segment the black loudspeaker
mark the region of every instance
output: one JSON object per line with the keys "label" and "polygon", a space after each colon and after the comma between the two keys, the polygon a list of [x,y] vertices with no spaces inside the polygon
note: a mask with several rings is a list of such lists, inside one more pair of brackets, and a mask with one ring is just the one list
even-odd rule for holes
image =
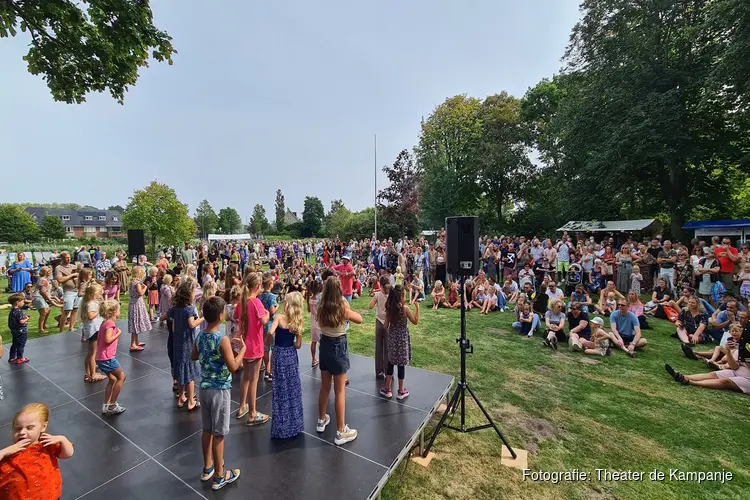
{"label": "black loudspeaker", "polygon": [[127,230],[128,242],[128,254],[130,258],[137,257],[146,253],[145,248],[145,238],[144,231],[139,229]]}
{"label": "black loudspeaker", "polygon": [[478,217],[470,216],[462,217],[449,217],[445,219],[447,272],[454,276],[468,276],[478,274],[479,267],[478,263],[479,251],[479,222]]}

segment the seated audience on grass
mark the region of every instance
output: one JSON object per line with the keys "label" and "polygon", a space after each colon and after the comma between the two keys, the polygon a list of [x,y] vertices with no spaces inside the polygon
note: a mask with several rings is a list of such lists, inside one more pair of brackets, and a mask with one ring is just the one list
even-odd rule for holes
{"label": "seated audience on grass", "polygon": [[479,313],[487,314],[493,311],[498,310],[498,293],[494,287],[488,287],[487,294],[481,309]]}
{"label": "seated audience on grass", "polygon": [[573,292],[571,293],[569,306],[573,303],[577,303],[580,305],[582,312],[589,313],[589,307],[593,307],[593,303],[589,295],[585,291],[585,287],[581,284],[577,284]]}
{"label": "seated audience on grass", "polygon": [[[743,325],[738,322],[735,322],[730,325],[726,338],[723,338],[719,346],[714,347],[711,351],[696,352],[687,344],[682,344],[683,353],[690,359],[696,360],[700,359],[706,364],[708,368],[715,370],[719,370],[727,368],[724,358],[726,354],[726,343],[731,340],[739,344],[742,335]],[[746,315],[747,313],[742,313]]]}
{"label": "seated audience on grass", "polygon": [[[603,319],[599,317],[593,317],[590,323],[590,328],[591,332],[590,337],[590,341],[586,342],[584,346],[584,354],[604,356],[612,354],[611,353],[610,343],[612,334],[611,334],[603,329]],[[592,343],[593,347],[589,347]]]}
{"label": "seated audience on grass", "polygon": [[547,311],[549,302],[549,298],[547,294],[547,287],[546,283],[542,283],[538,292],[534,296],[532,306],[532,310],[541,317],[544,317]]}
{"label": "seated audience on grass", "polygon": [[585,349],[592,349],[595,347],[591,340],[591,330],[589,324],[589,317],[587,313],[582,310],[582,306],[577,302],[573,302],[570,306],[570,310],[567,316],[569,327],[569,344],[574,351],[581,351]]}
{"label": "seated audience on grass", "polygon": [[638,318],[641,329],[651,329],[644,314],[644,306],[639,296],[636,292],[632,291],[628,293],[628,304],[629,302],[628,310],[634,314]]}
{"label": "seated audience on grass", "polygon": [[537,314],[533,313],[529,304],[521,301],[517,304],[518,311],[517,321],[512,324],[513,328],[520,330],[520,334],[524,334],[532,338],[539,323],[539,318]]}
{"label": "seated audience on grass", "polygon": [[592,294],[599,295],[601,291],[606,287],[606,269],[603,263],[600,259],[595,259],[592,271],[589,273],[587,287]]}
{"label": "seated audience on grass", "polygon": [[665,318],[664,312],[659,310],[659,308],[669,304],[673,297],[672,297],[667,280],[663,277],[658,277],[657,284],[653,291],[651,300],[645,306],[645,312],[656,315],[659,317]]}
{"label": "seated audience on grass", "polygon": [[527,303],[531,304],[534,300],[535,294],[533,287],[530,283],[524,283],[522,290],[520,294],[521,295],[525,297]]}
{"label": "seated audience on grass", "polygon": [[558,349],[558,342],[566,342],[566,335],[564,330],[565,324],[565,314],[563,311],[563,301],[556,299],[549,302],[549,309],[545,314],[545,326],[546,324],[545,339],[543,345],[554,349]]}
{"label": "seated audience on grass", "polygon": [[747,343],[750,339],[750,330],[744,328],[739,343],[733,338],[729,339],[723,349],[725,357],[727,369],[706,373],[691,375],[684,375],[677,371],[668,364],[665,365],[665,369],[674,380],[685,385],[694,385],[711,389],[728,390],[750,394],[750,364],[748,360]]}
{"label": "seated audience on grass", "polygon": [[676,331],[675,335],[685,344],[697,344],[706,342],[708,335],[706,331],[708,324],[708,315],[700,309],[700,305],[697,298],[692,297],[688,300],[687,307],[681,310],[677,320],[675,323],[676,327]]}
{"label": "seated audience on grass", "polygon": [[517,300],[519,293],[519,286],[511,277],[507,277],[503,286],[502,287],[502,292],[504,296],[506,303],[515,304]]}
{"label": "seated audience on grass", "polygon": [[727,300],[725,309],[721,310],[721,309],[715,311],[708,320],[708,329],[707,333],[710,339],[711,339],[718,344],[730,324],[736,322],[738,319],[738,303],[734,300]]}
{"label": "seated audience on grass", "polygon": [[637,318],[633,313],[628,310],[628,302],[624,299],[618,299],[617,304],[618,310],[610,314],[610,325],[614,338],[614,344],[629,355],[634,358],[636,357],[635,349],[644,347],[647,343],[646,339],[642,337],[639,323]]}
{"label": "seated audience on grass", "polygon": [[617,310],[617,296],[615,292],[609,292],[604,299],[604,301],[599,303],[595,306],[596,310],[596,314],[608,315]]}
{"label": "seated audience on grass", "polygon": [[445,299],[445,290],[441,280],[436,280],[431,294],[433,302],[433,310],[437,310],[441,306],[442,306]]}
{"label": "seated audience on grass", "polygon": [[463,298],[465,305],[466,310],[471,310],[473,306],[472,305],[474,294],[474,287],[475,289],[474,281],[470,279],[467,279],[463,286]]}
{"label": "seated audience on grass", "polygon": [[412,280],[409,286],[409,297],[410,299],[409,303],[413,304],[418,301],[421,302],[424,300],[424,283],[421,277],[421,272],[414,272],[412,276]]}
{"label": "seated audience on grass", "polygon": [[564,300],[564,294],[562,290],[558,288],[556,283],[553,279],[548,282],[548,287],[546,293],[548,297],[550,302],[557,300],[561,301]]}
{"label": "seated audience on grass", "polygon": [[482,309],[484,303],[487,298],[487,294],[484,286],[480,284],[476,287],[475,292],[476,292],[470,306]]}
{"label": "seated audience on grass", "polygon": [[616,287],[614,281],[608,280],[604,288],[600,290],[599,295],[599,305],[604,304],[610,293],[613,293],[616,299],[625,299],[625,295],[619,292]]}
{"label": "seated audience on grass", "polygon": [[458,289],[458,285],[455,281],[450,283],[450,286],[446,300],[444,304],[446,308],[456,309],[460,309],[460,297]]}

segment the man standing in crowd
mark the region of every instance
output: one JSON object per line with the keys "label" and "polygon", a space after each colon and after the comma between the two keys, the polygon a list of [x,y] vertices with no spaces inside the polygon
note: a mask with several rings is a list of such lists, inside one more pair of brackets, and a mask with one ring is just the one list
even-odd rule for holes
{"label": "man standing in crowd", "polygon": [[81,263],[84,268],[92,268],[91,260],[91,256],[83,245],[77,256],[77,261]]}
{"label": "man standing in crowd", "polygon": [[194,260],[193,256],[193,252],[188,242],[186,242],[182,251],[181,249],[180,255],[182,259],[185,266],[190,265],[188,264],[193,264]]}
{"label": "man standing in crowd", "polygon": [[665,239],[662,250],[657,254],[657,262],[659,265],[659,278],[664,278],[667,282],[668,287],[671,291],[674,287],[674,266],[677,260],[677,252],[672,248],[671,241]]}
{"label": "man standing in crowd", "polygon": [[60,332],[64,330],[67,321],[70,319],[70,330],[72,331],[76,320],[78,292],[77,285],[77,279],[78,275],[75,264],[72,264],[70,253],[65,251],[60,254],[61,262],[55,269],[54,273],[55,279],[63,288],[63,308],[60,320]]}
{"label": "man standing in crowd", "polygon": [[735,294],[733,276],[735,263],[740,260],[737,249],[731,246],[731,240],[725,236],[722,241],[722,245],[715,248],[715,255],[720,264],[720,279],[728,292]]}

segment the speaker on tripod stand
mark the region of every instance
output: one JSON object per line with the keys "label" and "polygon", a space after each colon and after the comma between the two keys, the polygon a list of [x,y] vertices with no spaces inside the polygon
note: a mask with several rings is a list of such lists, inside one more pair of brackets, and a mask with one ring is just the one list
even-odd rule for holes
{"label": "speaker on tripod stand", "polygon": [[[461,303],[460,314],[460,337],[455,340],[460,346],[460,380],[438,424],[423,451],[423,458],[427,456],[438,434],[445,428],[463,433],[467,433],[492,427],[510,453],[513,459],[517,459],[517,455],[469,385],[466,379],[466,355],[473,353],[474,348],[466,335],[466,305],[464,299],[464,281],[479,272],[479,226],[478,217],[448,217],[445,222],[447,254],[447,272],[455,278],[459,279],[460,286],[459,293]],[[472,427],[465,427],[465,397],[467,392],[475,402],[482,412],[489,423]],[[447,416],[455,414],[456,410],[460,410],[460,426],[458,427],[446,423]]]}

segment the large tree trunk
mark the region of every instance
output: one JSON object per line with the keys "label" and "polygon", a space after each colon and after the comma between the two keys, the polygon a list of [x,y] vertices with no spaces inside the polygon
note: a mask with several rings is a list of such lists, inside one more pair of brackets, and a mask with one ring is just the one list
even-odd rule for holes
{"label": "large tree trunk", "polygon": [[680,166],[675,159],[669,159],[667,163],[669,180],[668,190],[670,195],[666,199],[669,205],[671,218],[670,229],[671,237],[675,240],[685,241],[684,239],[685,233],[682,228],[685,221],[684,207],[682,201],[684,197],[684,185],[682,175],[684,174],[680,170]]}

